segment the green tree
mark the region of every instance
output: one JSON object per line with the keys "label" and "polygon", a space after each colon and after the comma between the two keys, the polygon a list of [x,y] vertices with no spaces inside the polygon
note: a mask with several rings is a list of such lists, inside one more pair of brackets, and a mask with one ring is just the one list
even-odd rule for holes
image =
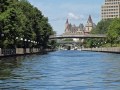
{"label": "green tree", "polygon": [[21,9],[23,13],[26,17],[26,19],[27,19],[25,23],[24,34],[23,32],[24,37],[22,37],[30,40],[34,40],[35,36],[34,30],[32,29],[34,29],[33,25],[34,19],[36,16],[34,16],[34,10],[32,5],[26,0],[20,0],[18,4],[17,3],[17,7]]}
{"label": "green tree", "polygon": [[14,4],[18,2],[18,0],[0,0],[0,13],[4,12],[5,11],[11,7],[14,7],[16,5]]}
{"label": "green tree", "polygon": [[109,27],[108,28],[107,36],[109,41],[111,44],[112,47],[112,44],[116,42],[120,37],[120,19],[115,18],[111,23]]}
{"label": "green tree", "polygon": [[24,39],[25,38],[37,41],[38,43],[39,41],[38,46],[42,45],[45,49],[47,46],[47,45],[49,37],[53,32],[51,25],[48,23],[48,18],[44,17],[42,14],[42,12],[35,7],[32,6],[28,1],[24,0],[20,0],[19,5],[18,3],[18,8],[19,6],[27,18],[26,29],[25,27],[24,35],[25,33],[24,37],[25,35]]}
{"label": "green tree", "polygon": [[91,33],[94,34],[106,34],[108,30],[108,28],[112,20],[113,19],[108,19],[106,20],[102,20],[99,22],[98,22],[97,26],[93,29]]}
{"label": "green tree", "polygon": [[[16,44],[16,37],[23,38],[28,40],[35,41],[39,42],[39,46],[41,45],[45,48],[47,47],[49,40],[48,40],[50,35],[54,34],[53,30],[50,24],[49,23],[48,18],[44,17],[44,15],[42,15],[42,12],[32,5],[26,0],[1,0],[0,3],[0,34],[3,33],[4,33],[3,44],[2,46],[9,48],[15,48]],[[26,45],[28,46],[32,46],[32,44],[30,45]]]}
{"label": "green tree", "polygon": [[40,33],[41,33],[41,40],[40,40],[42,43],[43,48],[46,48],[48,44],[49,40],[49,36],[54,34],[53,30],[51,26],[48,22],[48,18],[44,17],[43,16],[40,23],[42,28],[42,29]]}
{"label": "green tree", "polygon": [[[107,34],[108,30],[108,28],[113,20],[114,19],[106,19],[108,20],[103,20],[99,21],[96,27],[92,29],[94,30],[91,31],[91,34]],[[87,47],[101,47],[99,46],[103,45],[103,42],[105,45],[105,40],[103,39],[90,39],[92,40],[88,39],[86,41]],[[102,41],[102,45],[101,43]]]}
{"label": "green tree", "polygon": [[25,17],[20,10],[17,10],[13,8],[11,8],[6,11],[7,12],[2,13],[2,15],[0,17],[1,18],[0,21],[4,21],[3,24],[4,22],[2,33],[4,33],[4,45],[5,47],[8,46],[8,43],[11,47],[12,49],[15,45],[15,41],[16,37],[22,37],[22,33],[25,31],[23,31],[24,23],[26,19]]}

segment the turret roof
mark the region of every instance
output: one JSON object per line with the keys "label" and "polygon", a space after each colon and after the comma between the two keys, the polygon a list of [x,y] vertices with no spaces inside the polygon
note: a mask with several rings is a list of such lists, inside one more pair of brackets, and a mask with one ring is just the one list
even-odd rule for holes
{"label": "turret roof", "polygon": [[93,23],[93,22],[90,14],[87,22],[88,23]]}
{"label": "turret roof", "polygon": [[69,23],[67,18],[66,23],[68,24]]}

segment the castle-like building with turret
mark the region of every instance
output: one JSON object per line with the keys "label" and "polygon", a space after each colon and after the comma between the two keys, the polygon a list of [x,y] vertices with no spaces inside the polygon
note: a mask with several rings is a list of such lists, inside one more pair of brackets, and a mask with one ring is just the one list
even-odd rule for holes
{"label": "castle-like building with turret", "polygon": [[80,26],[73,25],[70,23],[69,23],[68,19],[66,20],[65,27],[65,31],[63,35],[80,35],[89,34],[94,27],[96,26],[93,22],[90,14],[89,17],[87,21],[87,24],[85,26],[82,24],[78,25]]}

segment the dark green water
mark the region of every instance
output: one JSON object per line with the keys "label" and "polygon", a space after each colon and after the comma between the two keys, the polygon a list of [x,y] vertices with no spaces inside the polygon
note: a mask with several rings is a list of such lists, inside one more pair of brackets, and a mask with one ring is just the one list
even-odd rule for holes
{"label": "dark green water", "polygon": [[120,55],[118,54],[111,54],[94,52],[90,52],[72,51],[55,51],[57,52],[52,52],[45,55],[35,55],[22,57],[12,58],[3,59],[0,63],[0,90],[120,90]]}

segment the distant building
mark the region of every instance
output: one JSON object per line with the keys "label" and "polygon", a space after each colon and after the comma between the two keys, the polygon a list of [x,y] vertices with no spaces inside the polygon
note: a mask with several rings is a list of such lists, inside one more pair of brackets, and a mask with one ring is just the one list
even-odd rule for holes
{"label": "distant building", "polygon": [[79,26],[73,25],[70,23],[69,22],[67,18],[65,25],[65,30],[64,35],[82,35],[87,33],[88,35],[90,33],[93,28],[94,26],[95,28],[95,25],[92,20],[91,16],[89,14],[89,17],[86,25],[85,26],[81,23],[80,22]]}
{"label": "distant building", "polygon": [[68,22],[68,18],[65,25],[65,33],[63,33],[68,35],[69,34],[83,34],[84,30],[84,25],[82,24],[78,25],[80,26],[72,25],[72,24]]}
{"label": "distant building", "polygon": [[90,15],[89,16],[87,23],[85,27],[85,31],[84,32],[89,34],[92,30],[95,26],[96,28],[95,22],[94,24]]}
{"label": "distant building", "polygon": [[103,6],[102,4],[101,15],[101,16],[103,20],[107,19],[116,18],[120,18],[120,0],[105,0],[105,2]]}

